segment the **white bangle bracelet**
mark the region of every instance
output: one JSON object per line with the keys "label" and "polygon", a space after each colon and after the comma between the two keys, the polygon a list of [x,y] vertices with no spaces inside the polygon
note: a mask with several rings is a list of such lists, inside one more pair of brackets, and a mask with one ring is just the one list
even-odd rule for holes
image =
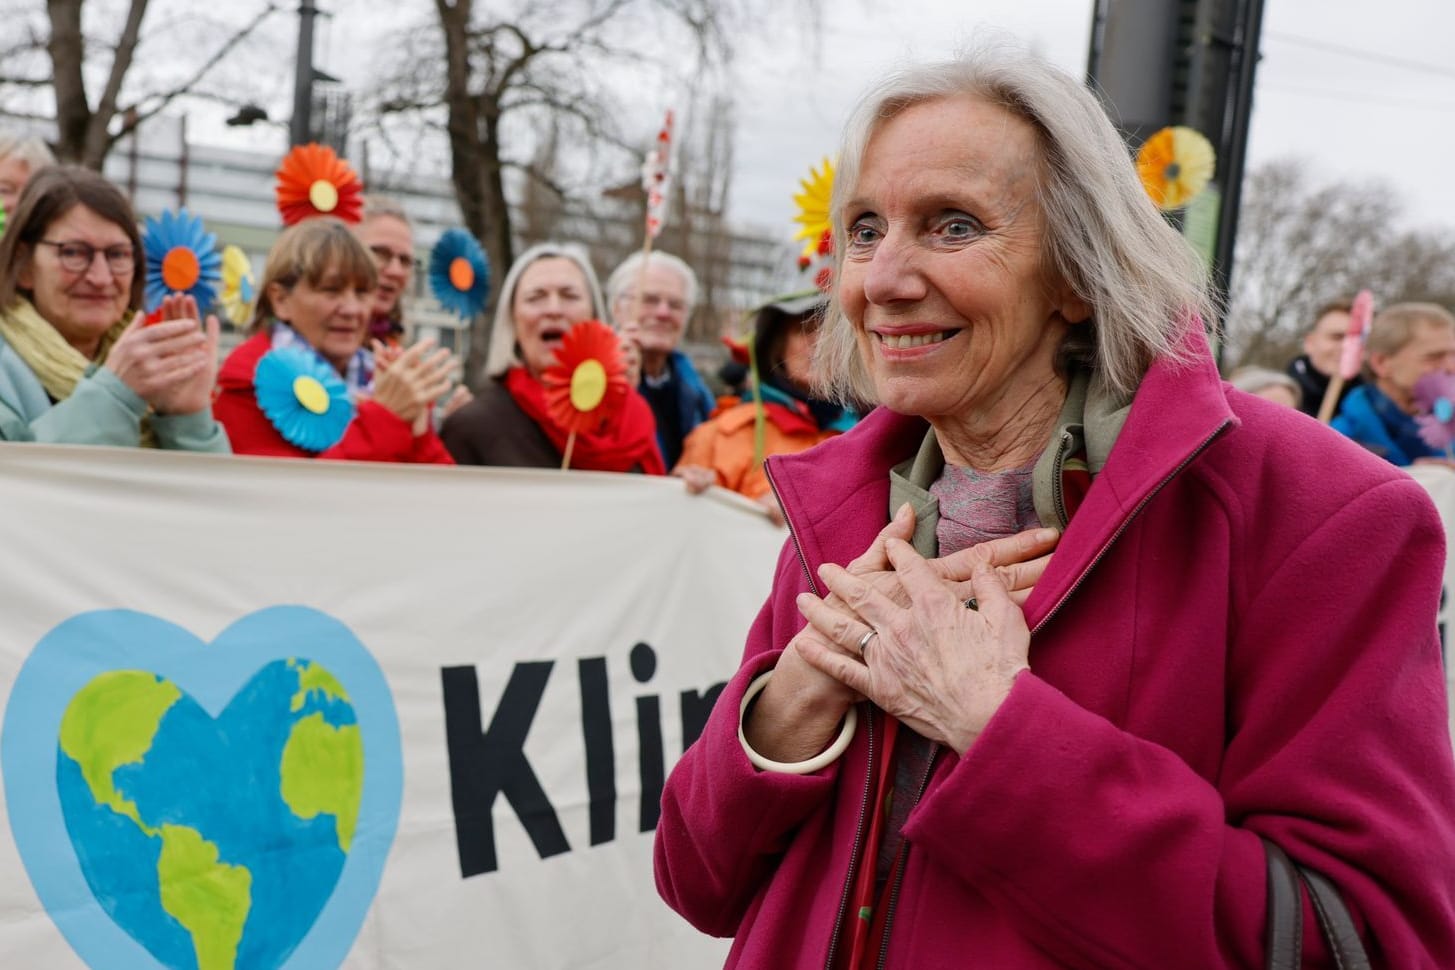
{"label": "white bangle bracelet", "polygon": [[765,687],[773,672],[769,669],[753,680],[746,691],[741,702],[738,735],[740,743],[749,761],[761,771],[792,774],[809,774],[820,770],[839,758],[847,748],[855,732],[857,721],[857,706],[851,706],[847,709],[839,735],[827,749],[811,759],[794,763],[782,763],[765,758],[750,746],[745,736],[743,725],[745,712],[753,700]]}

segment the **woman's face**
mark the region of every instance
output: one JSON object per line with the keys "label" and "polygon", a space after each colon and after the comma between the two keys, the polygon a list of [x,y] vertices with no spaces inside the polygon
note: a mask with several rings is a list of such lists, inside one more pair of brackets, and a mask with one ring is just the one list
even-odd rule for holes
{"label": "woman's face", "polygon": [[6,213],[15,213],[19,197],[32,172],[28,161],[12,155],[0,157],[0,204]]}
{"label": "woman's face", "polygon": [[573,260],[562,257],[546,257],[533,261],[518,278],[512,303],[512,312],[521,359],[532,376],[538,376],[554,362],[554,353],[566,331],[574,324],[592,318],[592,306],[588,283],[583,273]]}
{"label": "woman's face", "polygon": [[342,373],[355,353],[362,347],[370,309],[373,304],[373,291],[369,287],[345,277],[337,267],[329,267],[316,286],[303,279],[287,291],[278,283],[270,284],[270,297],[277,319],[288,323],[316,350]]}
{"label": "woman's face", "polygon": [[797,321],[788,324],[784,344],[782,369],[788,380],[798,387],[807,390],[811,388],[815,377],[812,360],[817,339],[817,326],[809,321]]}
{"label": "woman's face", "polygon": [[[123,228],[82,205],[76,205],[48,225],[17,278],[20,287],[31,292],[33,306],[71,346],[93,359],[103,335],[128,312],[135,266],[134,259],[127,259],[124,271],[118,273],[110,266],[105,250],[134,252],[131,238]],[[72,270],[63,265],[63,253],[72,254],[89,246],[94,253],[85,270]]]}
{"label": "woman's face", "polygon": [[415,263],[412,232],[409,226],[393,216],[376,216],[355,228],[355,234],[374,257],[378,269],[379,285],[375,290],[371,316],[387,316],[394,310],[402,296],[409,288]]}
{"label": "woman's face", "polygon": [[956,97],[915,105],[881,125],[868,143],[859,180],[840,215],[848,235],[839,283],[842,306],[853,327],[879,402],[898,412],[951,421],[993,422],[1053,379],[1055,354],[1070,323],[1085,320],[1089,313],[1041,266],[1046,220],[1037,200],[1039,147],[1031,124],[1000,107],[973,97]]}

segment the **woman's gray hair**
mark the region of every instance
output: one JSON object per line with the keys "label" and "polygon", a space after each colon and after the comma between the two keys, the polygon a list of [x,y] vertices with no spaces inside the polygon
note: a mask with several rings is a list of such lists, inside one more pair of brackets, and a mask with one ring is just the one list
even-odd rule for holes
{"label": "woman's gray hair", "polygon": [[[847,123],[840,148],[832,196],[835,279],[841,279],[846,240],[843,209],[855,191],[870,139],[883,124],[912,106],[943,99],[973,97],[1001,106],[1032,125],[1040,146],[1037,198],[1047,223],[1042,258],[1092,310],[1089,347],[1085,343],[1086,325],[1072,327],[1070,333],[1063,356],[1084,356],[1113,390],[1131,395],[1154,357],[1181,359],[1180,334],[1191,316],[1210,321],[1215,310],[1202,260],[1155,208],[1138,177],[1128,151],[1097,98],[1078,81],[1035,54],[1010,46],[985,44],[949,62],[909,68],[889,76],[863,98]],[[836,292],[818,347],[819,379],[829,393],[842,400],[874,401],[873,385],[858,352],[855,329],[844,315]]]}
{"label": "woman's gray hair", "polygon": [[32,175],[39,169],[57,164],[57,160],[44,141],[38,137],[0,132],[0,159],[13,158],[26,163]]}
{"label": "woman's gray hair", "polygon": [[1228,382],[1237,389],[1252,394],[1257,394],[1271,387],[1283,388],[1291,393],[1296,408],[1302,403],[1302,390],[1299,384],[1288,374],[1260,366],[1242,366],[1228,377]]}
{"label": "woman's gray hair", "polygon": [[[698,289],[698,281],[695,273],[685,261],[670,253],[654,250],[648,255],[639,250],[628,257],[612,271],[606,282],[605,291],[608,306],[614,318],[618,300],[628,290],[636,285],[641,273],[644,259],[649,266],[667,268],[677,273],[684,283],[684,297],[688,314],[695,307]],[[614,321],[619,326],[621,321]]]}
{"label": "woman's gray hair", "polygon": [[550,258],[562,258],[572,261],[583,272],[591,301],[593,318],[604,319],[604,304],[598,280],[585,250],[577,245],[552,242],[543,242],[530,247],[515,259],[506,275],[499,292],[485,367],[486,376],[492,378],[500,377],[512,367],[522,363],[517,351],[515,325],[513,314],[513,297],[521,276],[529,265],[541,259]]}

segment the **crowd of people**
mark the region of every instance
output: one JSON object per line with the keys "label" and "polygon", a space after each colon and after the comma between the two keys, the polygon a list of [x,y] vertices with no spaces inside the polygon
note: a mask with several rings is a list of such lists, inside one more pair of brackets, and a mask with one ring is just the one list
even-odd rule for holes
{"label": "crowd of people", "polygon": [[[1151,203],[1104,108],[1078,80],[1021,51],[987,48],[892,75],[867,95],[847,124],[832,199],[832,288],[759,307],[748,352],[758,378],[728,397],[714,396],[680,345],[698,293],[693,269],[669,253],[636,254],[600,282],[585,250],[556,242],[529,247],[504,274],[483,384],[461,389],[451,354],[411,335],[399,302],[415,266],[413,229],[402,208],[374,198],[358,226],[319,216],[282,231],[268,256],[248,336],[218,367],[218,323],[181,295],[142,317],[142,243],[127,199],[100,176],[13,149],[0,153],[0,178],[23,181],[0,244],[0,438],[293,457],[555,468],[574,447],[573,469],[682,477],[688,489],[733,488],[790,527],[768,601],[750,631],[742,665],[665,785],[655,873],[663,898],[702,931],[735,938],[728,965],[742,968],[991,966],[1013,968],[1131,966],[1455,966],[1455,782],[1436,618],[1444,565],[1442,527],[1422,487],[1392,466],[1448,458],[1419,433],[1421,379],[1455,372],[1455,317],[1432,303],[1385,306],[1368,329],[1361,382],[1341,375],[1352,302],[1325,306],[1287,374],[1253,370],[1222,380],[1204,335],[1215,308],[1205,267]],[[575,436],[551,414],[543,378],[572,326],[595,318],[614,325],[630,377],[627,403],[611,425]],[[1308,419],[1332,392],[1343,396],[1331,431]]]}
{"label": "crowd of people", "polygon": [[[118,444],[279,456],[559,468],[569,433],[551,419],[540,380],[567,330],[584,319],[608,320],[618,329],[636,389],[618,421],[573,443],[574,469],[677,475],[694,494],[716,485],[755,499],[776,522],[784,519],[763,468],[764,456],[802,451],[855,425],[859,408],[818,397],[813,347],[829,303],[822,292],[776,300],[758,309],[751,339],[760,379],[713,393],[681,346],[685,325],[696,303],[697,279],[689,264],[666,252],[637,253],[617,267],[600,287],[588,253],[574,245],[546,243],[527,249],[508,270],[499,298],[484,383],[476,389],[457,382],[458,361],[423,340],[412,346],[403,308],[417,265],[413,222],[402,206],[387,197],[366,196],[362,221],[351,227],[330,219],[281,234],[268,257],[249,338],[218,367],[215,334],[190,302],[169,302],[163,323],[146,327],[140,313],[144,263],[135,215],[122,194],[98,176],[58,164],[40,139],[0,135],[0,205],[9,214],[0,261],[0,436],[7,440]],[[1397,465],[1452,459],[1418,435],[1414,383],[1429,372],[1455,373],[1455,321],[1437,304],[1398,304],[1382,309],[1369,331],[1362,374],[1341,383],[1332,427]],[[305,347],[338,372],[354,405],[350,422],[324,448],[292,442],[256,400],[255,369],[265,354],[278,347]],[[1321,306],[1287,372],[1244,366],[1229,377],[1235,388],[1316,415],[1339,364],[1353,302],[1345,297]]]}
{"label": "crowd of people", "polygon": [[[483,385],[472,390],[457,382],[458,360],[426,339],[411,342],[403,304],[417,266],[413,223],[394,200],[370,195],[356,226],[322,215],[283,229],[267,255],[247,337],[219,363],[217,319],[202,316],[194,300],[170,296],[157,321],[143,314],[144,254],[135,214],[120,191],[98,174],[57,163],[40,140],[0,140],[0,197],[8,214],[0,262],[0,439],[142,446],[280,457],[560,468],[570,436],[548,409],[542,378],[571,326],[593,318],[615,324],[633,385],[623,410],[609,425],[570,440],[570,468],[680,476],[694,493],[716,484],[760,501],[769,516],[779,515],[760,468],[763,455],[802,450],[853,425],[854,411],[812,398],[811,347],[825,298],[811,295],[786,317],[776,303],[759,314],[763,378],[746,394],[715,396],[680,346],[696,301],[697,277],[685,261],[665,252],[636,253],[613,271],[603,292],[588,254],[577,245],[544,243],[524,251],[504,275]],[[282,375],[308,376],[310,366],[322,366],[341,383],[343,399],[321,409],[319,420],[278,405],[272,388]],[[756,447],[742,417],[762,407],[771,430],[766,447]]]}

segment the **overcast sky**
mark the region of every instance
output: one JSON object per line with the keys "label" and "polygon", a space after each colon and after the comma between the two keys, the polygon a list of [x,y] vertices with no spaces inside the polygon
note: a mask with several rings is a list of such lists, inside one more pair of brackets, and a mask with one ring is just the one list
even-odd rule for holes
{"label": "overcast sky", "polygon": [[[1455,66],[1447,66],[1450,42],[1455,36],[1455,0],[1267,0],[1250,145],[1250,164],[1288,156],[1300,157],[1320,179],[1383,179],[1405,199],[1409,222],[1455,229],[1455,179],[1448,174],[1455,154]],[[859,94],[873,80],[902,62],[946,57],[982,30],[1017,38],[1078,75],[1085,72],[1092,0],[840,0],[825,4],[823,35],[817,59],[790,25],[768,32],[774,40],[738,44],[739,128],[731,209],[736,219],[791,237],[792,194],[812,163],[834,152],[843,120]],[[423,0],[386,5],[370,0],[371,16],[330,18],[320,25],[318,64],[354,85],[368,84],[374,59],[357,55],[376,40],[360,36],[385,8],[402,17]],[[354,0],[322,0],[321,7],[341,12]],[[259,86],[288,86],[291,76],[280,73]],[[654,124],[660,108],[655,102],[642,107]]]}
{"label": "overcast sky", "polygon": [[[1385,179],[1406,199],[1412,222],[1455,228],[1455,180],[1450,173],[1455,150],[1455,67],[1449,66],[1450,43],[1455,37],[1455,0],[1266,0],[1263,39],[1249,149],[1249,164],[1287,156],[1302,157],[1321,178]],[[865,85],[901,62],[945,57],[982,29],[1013,35],[1071,71],[1084,73],[1089,45],[1091,0],[908,0],[872,5],[876,13],[850,0],[829,17],[819,66],[781,49],[743,51],[741,126],[734,208],[740,216],[768,226],[790,224],[794,183],[813,161],[833,151],[843,119]]]}

